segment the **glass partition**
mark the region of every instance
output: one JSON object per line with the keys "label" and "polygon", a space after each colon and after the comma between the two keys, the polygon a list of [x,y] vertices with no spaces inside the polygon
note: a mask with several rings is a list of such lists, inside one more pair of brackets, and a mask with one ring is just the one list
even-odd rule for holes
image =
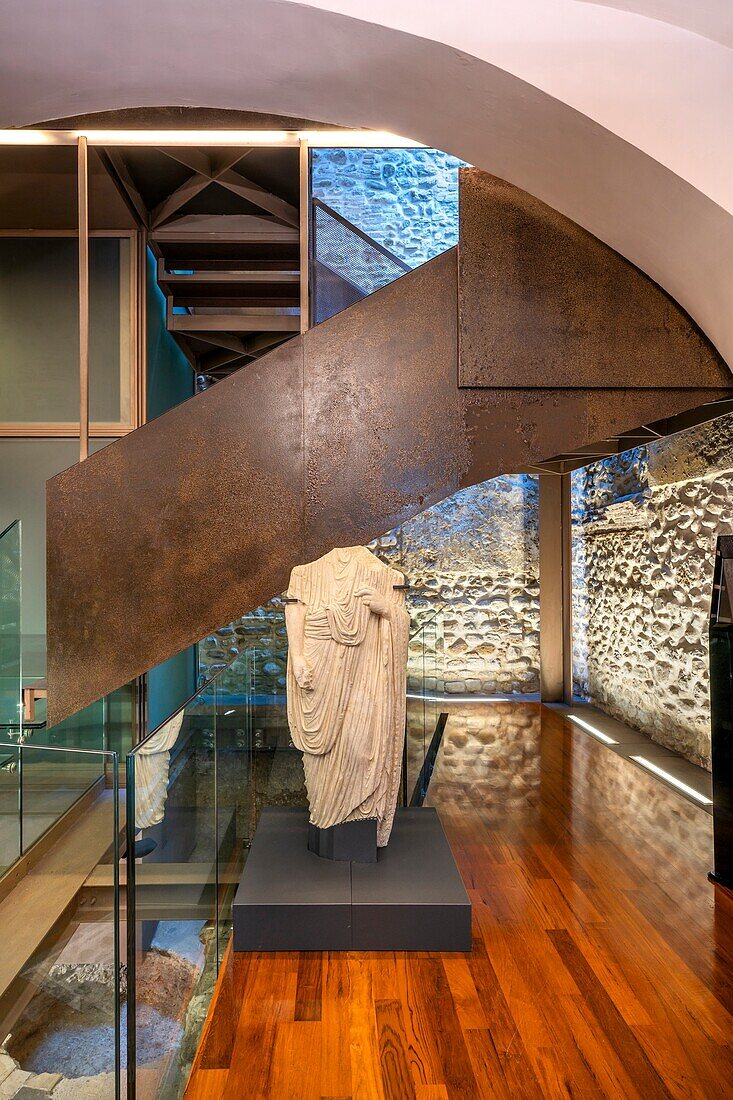
{"label": "glass partition", "polygon": [[20,735],[22,720],[22,644],[21,621],[21,524],[17,519],[0,534],[0,729],[2,733]]}
{"label": "glass partition", "polygon": [[223,706],[216,680],[139,744],[127,757],[127,967],[130,1010],[127,1033],[128,1094],[144,1099],[178,1094],[188,1073],[229,931],[231,900],[241,867],[248,835],[251,801],[248,655],[241,655],[229,670],[231,706]]}
{"label": "glass partition", "polygon": [[429,612],[413,630],[409,638],[407,677],[406,740],[404,763],[403,792],[404,802],[413,805],[422,803],[429,781],[432,764],[431,750],[438,750],[433,741],[439,726],[442,711],[443,671],[443,610],[441,606]]}
{"label": "glass partition", "polygon": [[[259,646],[243,649],[193,696],[186,705],[131,751],[127,758],[127,965],[130,1011],[128,1026],[129,1087],[140,1100],[176,1095],[185,1083],[231,928],[231,903],[263,805],[307,805],[301,756],[291,742],[287,720],[285,681],[287,646],[283,611],[280,607],[257,634]],[[161,1002],[160,983],[166,986],[165,1002]]]}
{"label": "glass partition", "polygon": [[[0,410],[0,423],[30,425],[79,423],[78,271],[78,243],[73,231],[11,235],[6,231],[0,238],[0,336],[4,350],[0,360],[0,375],[6,374]],[[132,377],[133,323],[131,305],[133,235],[95,233],[89,241],[90,319],[90,420],[113,428],[132,426]]]}
{"label": "glass partition", "polygon": [[120,963],[120,799],[117,753],[44,746],[5,740],[0,745],[0,790],[15,801],[15,813],[8,813],[3,802],[2,826],[3,861],[8,860],[8,843],[16,856],[37,840],[64,809],[75,815],[73,830],[60,833],[42,859],[28,870],[17,905],[12,954],[6,958],[0,981],[0,1024],[4,1070],[16,1071],[30,1097],[50,1087],[48,1075],[58,1076],[57,1095],[119,1098],[123,990]]}
{"label": "glass partition", "polygon": [[312,324],[318,324],[398,278],[412,268],[317,198],[313,198],[311,210],[311,262],[310,281],[312,305]]}
{"label": "glass partition", "polygon": [[[263,806],[307,806],[302,757],[291,740],[287,718],[286,685],[287,643],[283,606],[270,605],[257,624],[225,629],[205,671],[209,678],[183,707],[133,749],[127,756],[127,971],[129,1011],[127,1033],[128,1094],[144,1100],[180,1095],[191,1065],[231,929],[231,904]],[[429,778],[430,749],[439,720],[442,695],[442,611],[422,611],[424,617],[411,636],[409,648],[405,788],[408,802]],[[227,645],[230,663],[221,661]]]}

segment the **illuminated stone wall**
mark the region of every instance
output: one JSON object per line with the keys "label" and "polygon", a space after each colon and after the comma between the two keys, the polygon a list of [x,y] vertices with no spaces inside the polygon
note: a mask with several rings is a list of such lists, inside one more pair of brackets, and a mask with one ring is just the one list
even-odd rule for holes
{"label": "illuminated stone wall", "polygon": [[[426,626],[423,635],[411,643],[409,687],[453,694],[525,694],[539,691],[538,479],[519,475],[500,477],[459,492],[371,544],[371,548],[384,562],[404,572],[411,586],[406,600],[415,626],[432,622],[435,611],[439,613],[435,626]],[[259,609],[217,632],[200,645],[200,666],[205,675],[217,670],[244,648],[258,649],[258,691],[277,693],[285,690],[286,640],[282,609],[272,605]],[[224,678],[224,686],[235,693],[241,689],[242,663]],[[422,645],[427,651],[425,670],[429,680],[422,682]]]}
{"label": "illuminated stone wall", "polygon": [[[440,612],[436,631],[427,626],[423,634],[428,650],[437,643],[438,655],[428,657],[428,670],[437,669],[436,689],[451,694],[525,694],[539,691],[538,479],[518,475],[496,478],[460,492],[414,518],[370,546],[380,558],[406,575],[410,588],[408,603],[414,622],[430,621],[436,608]],[[417,653],[411,663],[417,676]]]}
{"label": "illuminated stone wall", "polygon": [[312,193],[403,261],[415,267],[456,244],[458,239],[458,167],[464,162],[438,150],[408,149],[313,149],[311,155]]}
{"label": "illuminated stone wall", "polygon": [[716,535],[733,530],[733,416],[727,416],[656,443],[591,465],[573,474],[573,574],[574,686],[577,694],[704,767],[710,767],[709,691],[707,630]]}

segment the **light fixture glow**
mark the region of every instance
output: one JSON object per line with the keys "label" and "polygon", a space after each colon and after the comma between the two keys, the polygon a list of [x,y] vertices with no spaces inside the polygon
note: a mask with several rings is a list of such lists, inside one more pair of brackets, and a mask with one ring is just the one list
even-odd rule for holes
{"label": "light fixture glow", "polygon": [[608,745],[618,745],[619,742],[603,732],[597,729],[583,719],[571,714],[566,714],[567,719],[573,722],[599,740]]}
{"label": "light fixture glow", "polygon": [[412,139],[389,132],[379,131],[325,130],[315,131],[298,131],[297,136],[307,141],[309,145],[316,147],[350,147],[383,148],[395,147],[400,148],[426,148],[423,144]]}
{"label": "light fixture glow", "polygon": [[405,696],[409,699],[440,703],[474,703],[489,704],[505,702],[535,702],[539,701],[539,696],[530,694],[485,696],[476,694],[464,693],[445,695],[436,695],[428,693],[412,692],[407,692]]}
{"label": "light fixture glow", "polygon": [[362,130],[178,130],[166,130],[82,129],[74,131],[30,129],[0,129],[0,145],[75,145],[80,136],[85,137],[90,146],[216,147],[259,146],[298,146],[302,140],[315,147],[390,148],[426,148],[422,143],[389,132]]}
{"label": "light fixture glow", "polygon": [[18,146],[61,145],[76,144],[76,135],[69,131],[51,131],[28,129],[1,129],[0,134],[0,145]]}
{"label": "light fixture glow", "polygon": [[689,786],[642,756],[634,755],[629,758],[659,777],[690,796],[703,805],[713,805],[712,800]]}
{"label": "light fixture glow", "polygon": [[78,136],[85,136],[90,145],[165,146],[222,146],[292,144],[298,144],[298,135],[296,131],[273,130],[102,130],[85,129],[74,132]]}

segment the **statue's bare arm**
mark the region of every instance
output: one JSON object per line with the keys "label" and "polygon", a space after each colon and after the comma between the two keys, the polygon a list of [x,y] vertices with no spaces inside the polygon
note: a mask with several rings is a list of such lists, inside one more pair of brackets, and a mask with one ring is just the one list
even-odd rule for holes
{"label": "statue's bare arm", "polygon": [[302,690],[312,690],[312,671],[306,660],[304,653],[304,632],[306,612],[306,606],[299,601],[285,604],[285,614],[288,642],[293,671],[296,681]]}
{"label": "statue's bare arm", "polygon": [[364,603],[375,614],[381,617],[389,618],[391,614],[391,608],[389,602],[372,587],[368,586],[364,586],[355,591],[355,596],[362,599]]}

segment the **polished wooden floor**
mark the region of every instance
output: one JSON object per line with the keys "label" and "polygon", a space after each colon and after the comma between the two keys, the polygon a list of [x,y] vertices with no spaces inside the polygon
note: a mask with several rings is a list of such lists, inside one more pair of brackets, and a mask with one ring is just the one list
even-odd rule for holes
{"label": "polished wooden floor", "polygon": [[434,1100],[457,1097],[538,1098],[722,1098],[733,1095],[733,895],[708,883],[712,819],[704,812],[537,703],[453,707],[431,790],[473,903],[473,950],[467,955],[391,953],[228,955],[186,1094],[186,1100],[235,1100],[266,1097],[276,1100]]}

